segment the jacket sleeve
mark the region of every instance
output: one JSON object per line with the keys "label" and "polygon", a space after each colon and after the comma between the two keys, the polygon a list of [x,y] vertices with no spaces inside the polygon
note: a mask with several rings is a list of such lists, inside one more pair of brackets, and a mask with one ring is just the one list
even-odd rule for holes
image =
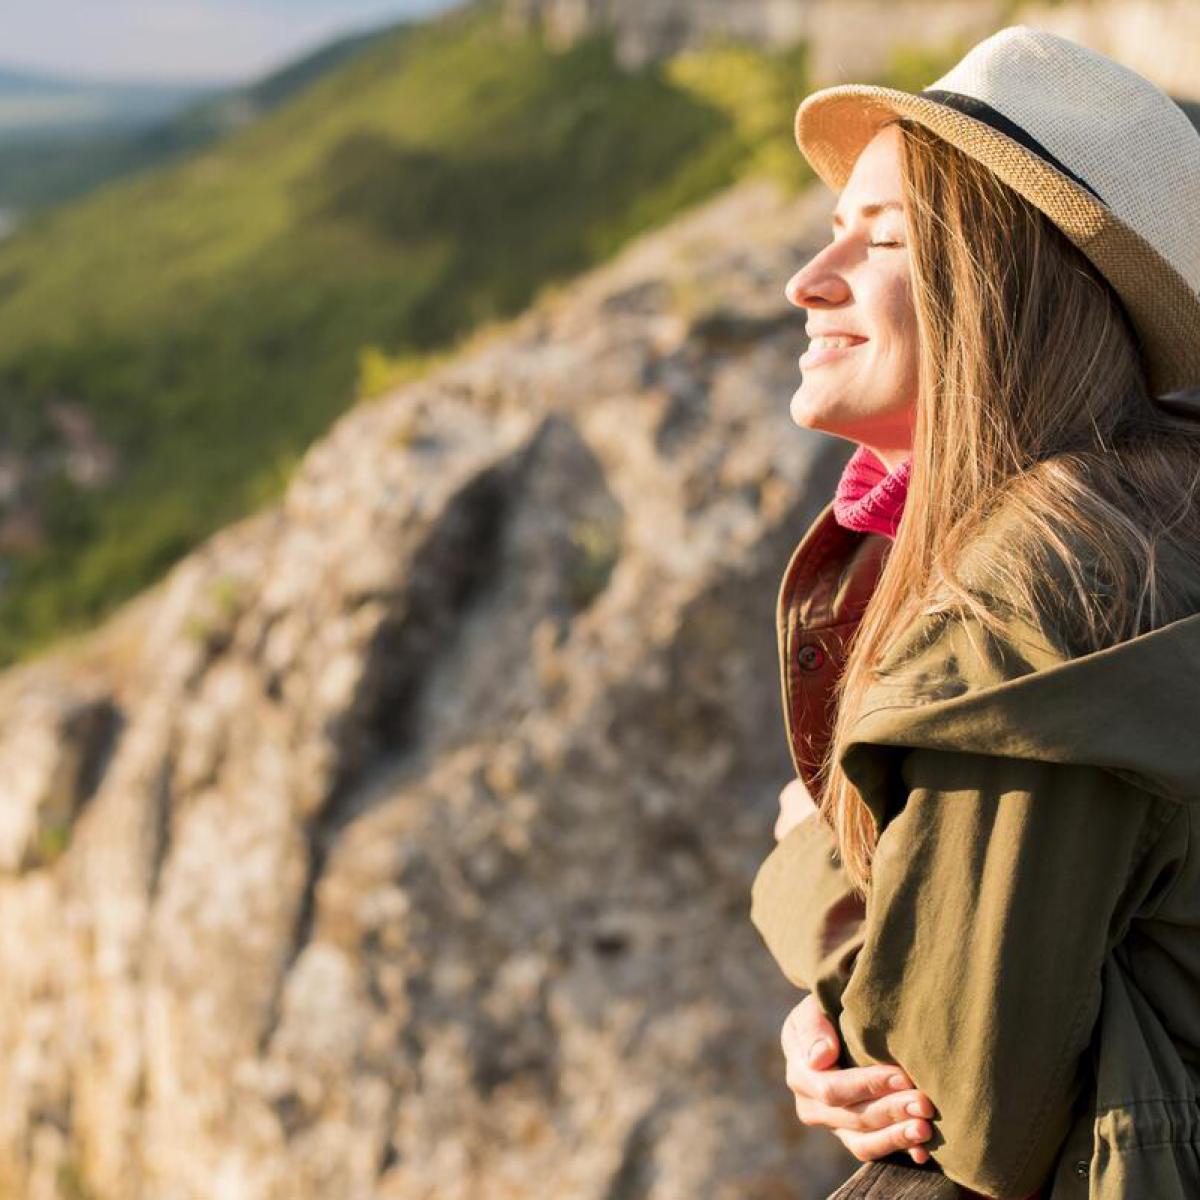
{"label": "jacket sleeve", "polygon": [[751,919],[786,978],[799,988],[816,992],[825,1012],[836,1020],[841,994],[862,944],[865,903],[854,892],[838,858],[834,832],[818,814],[810,814],[791,829],[764,860],[752,884]]}
{"label": "jacket sleeve", "polygon": [[1105,956],[1123,935],[1136,909],[1135,869],[1178,810],[1176,803],[1150,793],[1098,767],[921,748],[888,758],[901,778],[892,784],[903,801],[880,835],[873,860],[864,941],[842,995],[839,1029],[853,1065],[896,1063],[936,1106],[927,1150],[948,1177],[966,1187],[997,1198],[1025,1197],[1048,1179],[1092,1068],[1088,1047],[1101,1004],[1100,979]]}

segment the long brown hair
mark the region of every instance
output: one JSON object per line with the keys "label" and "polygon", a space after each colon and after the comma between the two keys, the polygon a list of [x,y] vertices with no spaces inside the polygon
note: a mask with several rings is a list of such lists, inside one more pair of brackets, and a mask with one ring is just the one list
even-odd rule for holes
{"label": "long brown hair", "polygon": [[[1195,611],[1200,583],[1200,508],[1193,500],[1200,476],[1200,419],[1160,407],[1149,394],[1141,348],[1118,295],[1084,255],[1044,214],[979,163],[913,121],[896,119],[899,126],[913,297],[919,343],[919,382],[913,429],[913,462],[903,517],[852,644],[836,692],[837,713],[822,770],[821,813],[834,829],[845,871],[865,896],[877,834],[872,814],[838,764],[867,687],[880,676],[876,666],[915,616],[957,613],[1001,635],[1000,611],[960,572],[966,549],[988,579],[1002,580],[1006,606],[1057,632],[1069,655],[1100,649]],[[1000,506],[1011,516],[1003,541],[976,536]]]}

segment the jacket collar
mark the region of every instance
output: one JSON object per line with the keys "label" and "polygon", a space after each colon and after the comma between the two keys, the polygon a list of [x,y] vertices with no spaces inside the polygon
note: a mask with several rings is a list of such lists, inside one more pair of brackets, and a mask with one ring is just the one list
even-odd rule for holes
{"label": "jacket collar", "polygon": [[[1070,657],[1028,626],[1011,622],[1001,640],[964,618],[924,618],[901,642],[922,648],[896,661],[866,693],[862,711],[848,739],[840,764],[866,797],[876,794],[896,749],[920,747],[1102,767],[1147,790],[1182,800],[1200,799],[1200,611],[1099,651]],[[880,800],[874,812],[881,829],[887,818]]]}

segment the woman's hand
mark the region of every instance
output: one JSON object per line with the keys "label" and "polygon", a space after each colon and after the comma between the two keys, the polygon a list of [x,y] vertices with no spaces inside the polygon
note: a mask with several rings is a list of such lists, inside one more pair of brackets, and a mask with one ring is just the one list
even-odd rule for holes
{"label": "woman's hand", "polygon": [[[918,1163],[924,1163],[930,1155],[919,1143],[928,1139],[933,1131],[927,1119],[935,1113],[931,1100],[916,1088],[901,1068],[888,1066],[837,1069],[839,1042],[837,1029],[821,1009],[816,996],[811,993],[790,1011],[784,1024],[781,1040],[787,1063],[787,1084],[796,1096],[796,1111],[801,1123],[829,1129],[856,1159],[865,1163],[903,1149]],[[802,780],[796,777],[780,792],[780,811],[774,830],[776,840],[782,840],[793,827],[819,811]],[[810,1060],[808,1051],[822,1038],[825,1044]]]}
{"label": "woman's hand", "polygon": [[[796,1113],[803,1124],[829,1129],[858,1161],[866,1162],[906,1149],[916,1163],[928,1160],[929,1152],[917,1143],[927,1140],[933,1131],[927,1118],[935,1113],[931,1100],[917,1089],[900,1067],[878,1065],[844,1069],[836,1068],[839,1038],[835,1027],[822,1010],[816,996],[810,993],[789,1012],[780,1037],[787,1062],[787,1084],[796,1097]],[[810,1059],[808,1050],[823,1038],[825,1047]],[[901,1079],[899,1084],[892,1083],[893,1076]]]}
{"label": "woman's hand", "polygon": [[819,811],[801,778],[796,777],[782,789],[779,797],[780,811],[774,829],[775,839],[780,842],[794,826],[807,817]]}

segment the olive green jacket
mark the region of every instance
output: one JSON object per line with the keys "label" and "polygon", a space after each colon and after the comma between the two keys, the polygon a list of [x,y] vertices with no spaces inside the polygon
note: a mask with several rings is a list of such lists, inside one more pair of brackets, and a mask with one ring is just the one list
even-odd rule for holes
{"label": "olive green jacket", "polygon": [[[1012,620],[999,640],[966,617],[924,617],[890,650],[840,762],[871,810],[879,834],[865,914],[838,862],[833,832],[815,815],[792,829],[761,865],[752,888],[751,919],[786,976],[799,987],[815,991],[842,1035],[842,1066],[897,1062],[936,1106],[927,1148],[946,1177],[986,1195],[1017,1199],[1044,1187],[1048,1200],[1198,1200],[1200,1194],[1200,838],[1195,831],[1200,801],[1200,601],[1195,614],[1096,653],[1070,654],[1052,629]],[[803,677],[844,618],[835,601],[848,590],[802,571],[814,545],[831,536],[832,504],[815,521],[785,571],[777,612],[785,718],[797,773],[808,770],[797,728]]]}

